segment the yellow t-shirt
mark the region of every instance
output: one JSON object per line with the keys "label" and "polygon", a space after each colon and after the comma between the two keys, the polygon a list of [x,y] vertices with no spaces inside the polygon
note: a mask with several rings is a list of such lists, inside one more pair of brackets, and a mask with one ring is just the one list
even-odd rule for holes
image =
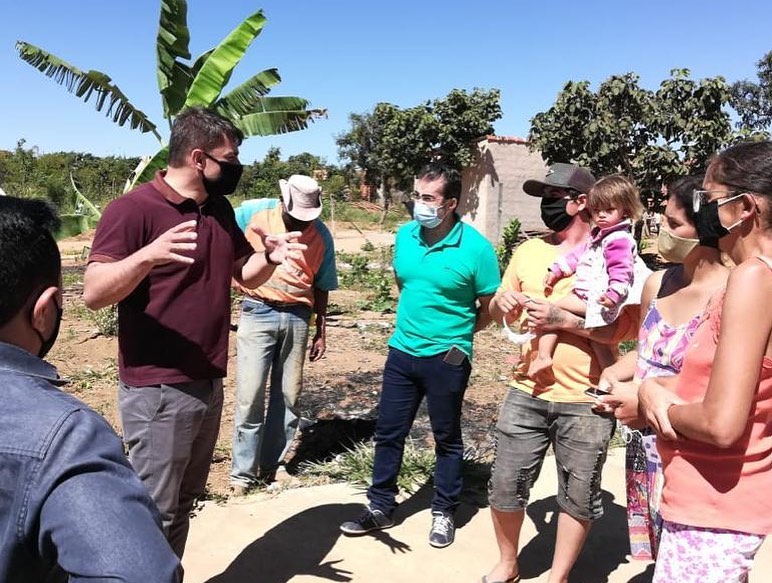
{"label": "yellow t-shirt", "polygon": [[[509,385],[548,401],[559,402],[593,402],[584,393],[586,388],[597,385],[600,372],[593,350],[588,340],[567,332],[558,332],[558,341],[553,358],[554,383],[543,387],[526,376],[529,363],[536,354],[538,339],[521,347],[522,355],[520,362],[513,368],[513,379]],[[533,298],[545,298],[543,282],[547,269],[559,256],[558,246],[549,243],[543,239],[531,239],[521,244],[514,252],[502,279],[502,284],[499,291],[519,291]],[[617,320],[616,338],[620,340],[636,338],[638,306],[631,306],[632,310],[624,309]],[[560,279],[548,300],[555,301],[570,293],[574,277]],[[525,331],[525,311],[512,327],[514,331]]]}

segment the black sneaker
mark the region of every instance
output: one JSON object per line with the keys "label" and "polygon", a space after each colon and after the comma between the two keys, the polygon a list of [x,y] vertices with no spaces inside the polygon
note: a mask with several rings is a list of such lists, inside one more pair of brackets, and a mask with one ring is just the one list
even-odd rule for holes
{"label": "black sneaker", "polygon": [[356,520],[344,522],[340,526],[340,530],[344,533],[350,535],[361,535],[376,530],[386,529],[391,527],[395,524],[392,519],[379,510],[370,508],[368,505],[360,516]]}
{"label": "black sneaker", "polygon": [[448,546],[454,542],[455,529],[454,520],[452,515],[439,511],[432,511],[432,525],[429,538],[430,545],[437,548],[442,548]]}

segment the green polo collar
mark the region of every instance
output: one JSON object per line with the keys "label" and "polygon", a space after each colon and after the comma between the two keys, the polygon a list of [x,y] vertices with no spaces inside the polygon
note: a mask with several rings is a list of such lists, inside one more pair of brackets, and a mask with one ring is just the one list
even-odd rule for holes
{"label": "green polo collar", "polygon": [[443,239],[430,246],[421,238],[421,225],[416,221],[414,226],[411,231],[411,236],[418,241],[419,244],[430,249],[437,249],[442,247],[457,246],[459,245],[461,240],[463,227],[462,221],[459,215],[456,213],[456,223]]}

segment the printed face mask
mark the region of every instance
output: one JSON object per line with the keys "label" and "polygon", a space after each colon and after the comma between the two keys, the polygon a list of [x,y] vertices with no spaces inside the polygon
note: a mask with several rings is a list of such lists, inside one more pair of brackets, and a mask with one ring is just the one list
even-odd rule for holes
{"label": "printed face mask", "polygon": [[218,178],[214,179],[208,179],[205,175],[203,178],[204,187],[207,193],[211,196],[226,196],[232,194],[236,189],[243,172],[243,165],[236,163],[232,163],[215,159],[208,154],[205,154],[208,158],[216,163],[220,168],[220,174]]}
{"label": "printed face mask", "polygon": [[660,228],[657,243],[659,253],[665,261],[673,263],[682,263],[692,250],[700,244],[699,239],[686,238],[678,236],[668,231],[664,228]]}
{"label": "printed face mask", "polygon": [[574,217],[569,215],[566,210],[569,199],[563,198],[543,198],[541,202],[541,217],[546,227],[555,232],[559,232],[567,228]]}
{"label": "printed face mask", "polygon": [[728,227],[724,227],[720,221],[719,212],[719,207],[738,198],[744,194],[740,194],[732,197],[721,200],[714,200],[707,203],[703,204],[695,214],[695,224],[701,245],[717,248],[719,240],[727,235],[737,226],[744,221],[741,220]]}
{"label": "printed face mask", "polygon": [[442,221],[444,217],[439,215],[439,209],[443,207],[434,207],[417,200],[414,204],[413,211],[413,217],[421,226],[432,229],[438,226]]}

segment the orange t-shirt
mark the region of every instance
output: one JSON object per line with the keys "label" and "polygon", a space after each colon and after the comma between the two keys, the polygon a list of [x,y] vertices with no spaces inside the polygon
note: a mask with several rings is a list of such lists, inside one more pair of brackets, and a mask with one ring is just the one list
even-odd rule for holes
{"label": "orange t-shirt", "polygon": [[[238,286],[241,291],[247,295],[255,298],[292,304],[302,304],[314,308],[314,288],[329,291],[337,288],[337,279],[334,260],[334,248],[331,235],[321,221],[316,220],[303,231],[298,241],[307,245],[307,249],[299,253],[297,258],[289,258],[276,268],[270,278],[258,288],[252,289]],[[282,208],[277,204],[266,206],[257,211],[250,217],[249,226],[259,226],[266,234],[282,234],[287,232],[282,217]],[[245,236],[257,252],[265,251],[262,240],[256,232],[247,227]],[[277,202],[273,198],[265,203]]]}
{"label": "orange t-shirt", "polygon": [[[661,506],[662,516],[669,521],[696,527],[726,529],[755,534],[772,534],[772,446],[772,361],[765,356],[761,366],[760,379],[746,428],[741,438],[731,447],[724,449],[696,440],[682,439],[676,441],[656,440],[663,461],[665,481]],[[687,402],[699,402],[703,400],[708,386],[717,347],[723,298],[723,294],[713,300],[707,311],[707,316],[700,325],[685,353],[683,367],[677,382],[676,393]]]}
{"label": "orange t-shirt", "polygon": [[[536,355],[537,339],[521,347],[522,357],[514,369],[511,386],[548,401],[568,403],[575,402],[593,402],[584,392],[588,387],[597,385],[600,369],[589,341],[569,332],[559,332],[552,366],[555,382],[547,386],[539,385],[525,375],[532,357]],[[514,252],[502,279],[502,284],[499,291],[517,290],[533,298],[545,298],[543,281],[547,269],[559,256],[558,247],[542,239],[531,239],[521,244]],[[621,312],[617,322],[616,335],[619,341],[636,338],[637,333],[639,306],[628,306]],[[574,277],[562,279],[555,285],[552,295],[547,299],[555,301],[571,293]],[[522,313],[518,324],[511,326],[514,331],[525,331],[526,313]]]}

